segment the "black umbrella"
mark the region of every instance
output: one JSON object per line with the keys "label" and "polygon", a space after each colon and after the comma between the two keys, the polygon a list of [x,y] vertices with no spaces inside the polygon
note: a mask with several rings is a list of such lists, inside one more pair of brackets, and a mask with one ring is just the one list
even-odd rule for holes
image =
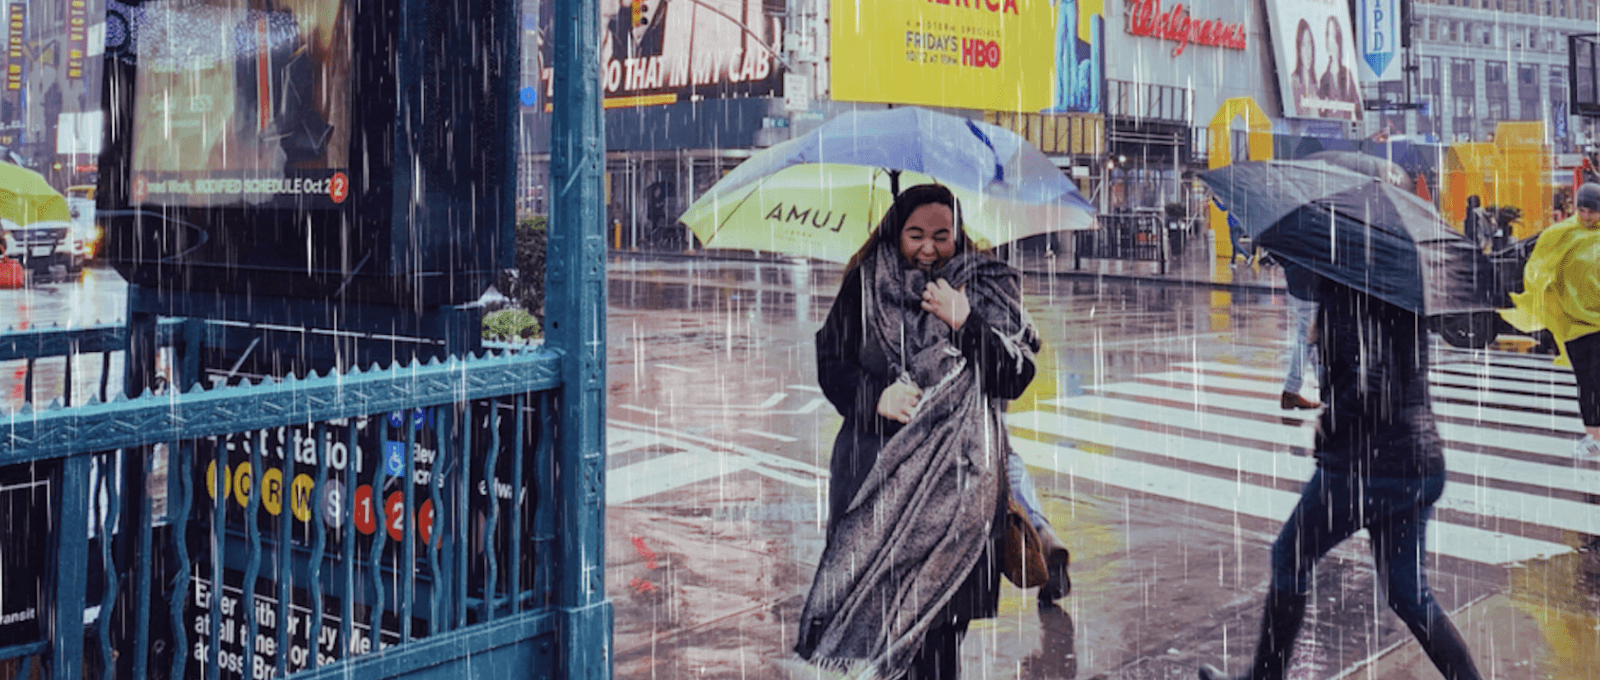
{"label": "black umbrella", "polygon": [[1314,161],[1322,161],[1363,174],[1379,178],[1408,190],[1409,174],[1398,164],[1383,158],[1364,153],[1349,151],[1321,151],[1307,156],[1303,160]]}
{"label": "black umbrella", "polygon": [[1433,315],[1492,309],[1488,259],[1461,235],[1449,229],[1430,203],[1388,182],[1319,160],[1246,162],[1210,171],[1201,176],[1219,202],[1254,241],[1280,258],[1302,266],[1322,276],[1414,312]]}

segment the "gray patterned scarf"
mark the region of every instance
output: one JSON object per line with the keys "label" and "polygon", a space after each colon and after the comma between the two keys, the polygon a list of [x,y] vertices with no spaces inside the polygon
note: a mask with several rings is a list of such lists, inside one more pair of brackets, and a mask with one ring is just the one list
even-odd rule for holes
{"label": "gray patterned scarf", "polygon": [[935,618],[967,578],[988,544],[1004,481],[1004,456],[1008,450],[1003,420],[1004,400],[985,398],[977,371],[953,344],[950,326],[920,307],[925,283],[942,278],[966,292],[974,313],[981,315],[1009,352],[1031,354],[1034,330],[1021,304],[1020,277],[1015,269],[984,254],[963,253],[929,273],[908,267],[892,244],[885,244],[861,262],[866,342],[876,342],[900,375],[923,389],[923,396],[909,423],[887,442],[843,517],[838,518],[820,562],[801,620],[800,653],[815,664],[892,677],[903,671]]}

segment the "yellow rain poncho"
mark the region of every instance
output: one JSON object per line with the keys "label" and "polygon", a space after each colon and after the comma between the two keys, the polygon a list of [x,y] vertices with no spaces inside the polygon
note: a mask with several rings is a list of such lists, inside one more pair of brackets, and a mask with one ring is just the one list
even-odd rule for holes
{"label": "yellow rain poncho", "polygon": [[1524,268],[1524,293],[1512,294],[1513,308],[1500,312],[1507,322],[1527,333],[1547,328],[1558,342],[1561,352],[1555,361],[1559,365],[1570,365],[1565,348],[1565,342],[1600,330],[1600,225],[1582,226],[1575,215],[1550,227],[1541,236]]}

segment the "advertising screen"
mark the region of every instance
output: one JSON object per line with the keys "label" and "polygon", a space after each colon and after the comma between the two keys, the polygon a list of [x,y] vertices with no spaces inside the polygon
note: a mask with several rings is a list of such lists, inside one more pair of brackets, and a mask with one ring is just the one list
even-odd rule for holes
{"label": "advertising screen", "polygon": [[1272,35],[1285,117],[1352,121],[1361,120],[1362,110],[1356,58],[1356,41],[1352,33],[1348,4],[1343,0],[1274,0],[1268,4]]}
{"label": "advertising screen", "polygon": [[161,0],[145,4],[138,30],[140,68],[136,80],[130,198],[135,205],[214,207],[245,205],[306,208],[338,206],[348,195],[351,71],[348,50],[348,17],[341,0],[281,0],[265,3],[242,0]]}
{"label": "advertising screen", "polygon": [[[1053,89],[1057,53],[1057,11],[1048,0],[932,0],[928,2],[903,2],[896,0],[832,0],[831,41],[832,48],[831,85],[834,100],[882,102],[1007,111],[1036,112],[1059,105],[1072,107],[1074,98],[1090,99],[1086,90],[1063,83],[1063,99],[1058,102]],[[1077,36],[1072,34],[1068,57],[1075,68],[1079,65]],[[1074,2],[1066,4],[1075,21],[1081,20]],[[1079,35],[1076,27],[1062,29]]]}
{"label": "advertising screen", "polygon": [[[775,53],[781,51],[782,19],[763,12],[763,3],[740,0],[594,0],[600,3],[602,78],[607,108],[669,104],[692,98],[766,96],[782,94],[782,71]],[[553,45],[547,40],[540,44],[544,105],[548,111],[553,72]],[[540,3],[541,34],[550,36],[554,2]]]}

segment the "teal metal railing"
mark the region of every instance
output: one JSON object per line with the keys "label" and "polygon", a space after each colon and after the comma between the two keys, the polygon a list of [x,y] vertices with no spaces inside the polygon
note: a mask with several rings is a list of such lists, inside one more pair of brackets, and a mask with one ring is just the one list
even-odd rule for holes
{"label": "teal metal railing", "polygon": [[[25,557],[1,556],[11,568],[7,590],[31,573],[36,579],[33,625],[0,626],[0,659],[22,659],[17,677],[27,677],[37,659],[52,677],[308,677],[456,676],[451,659],[493,669],[498,658],[521,675],[554,668],[559,611],[555,605],[557,502],[561,495],[554,451],[561,355],[538,346],[406,365],[102,401],[98,393],[80,405],[34,405],[0,415],[0,469],[43,483],[49,511]],[[114,355],[119,338],[112,329],[37,332],[31,344],[13,333],[0,342],[0,361],[24,353],[33,361],[85,351]],[[161,342],[176,343],[183,322],[162,323]]]}

